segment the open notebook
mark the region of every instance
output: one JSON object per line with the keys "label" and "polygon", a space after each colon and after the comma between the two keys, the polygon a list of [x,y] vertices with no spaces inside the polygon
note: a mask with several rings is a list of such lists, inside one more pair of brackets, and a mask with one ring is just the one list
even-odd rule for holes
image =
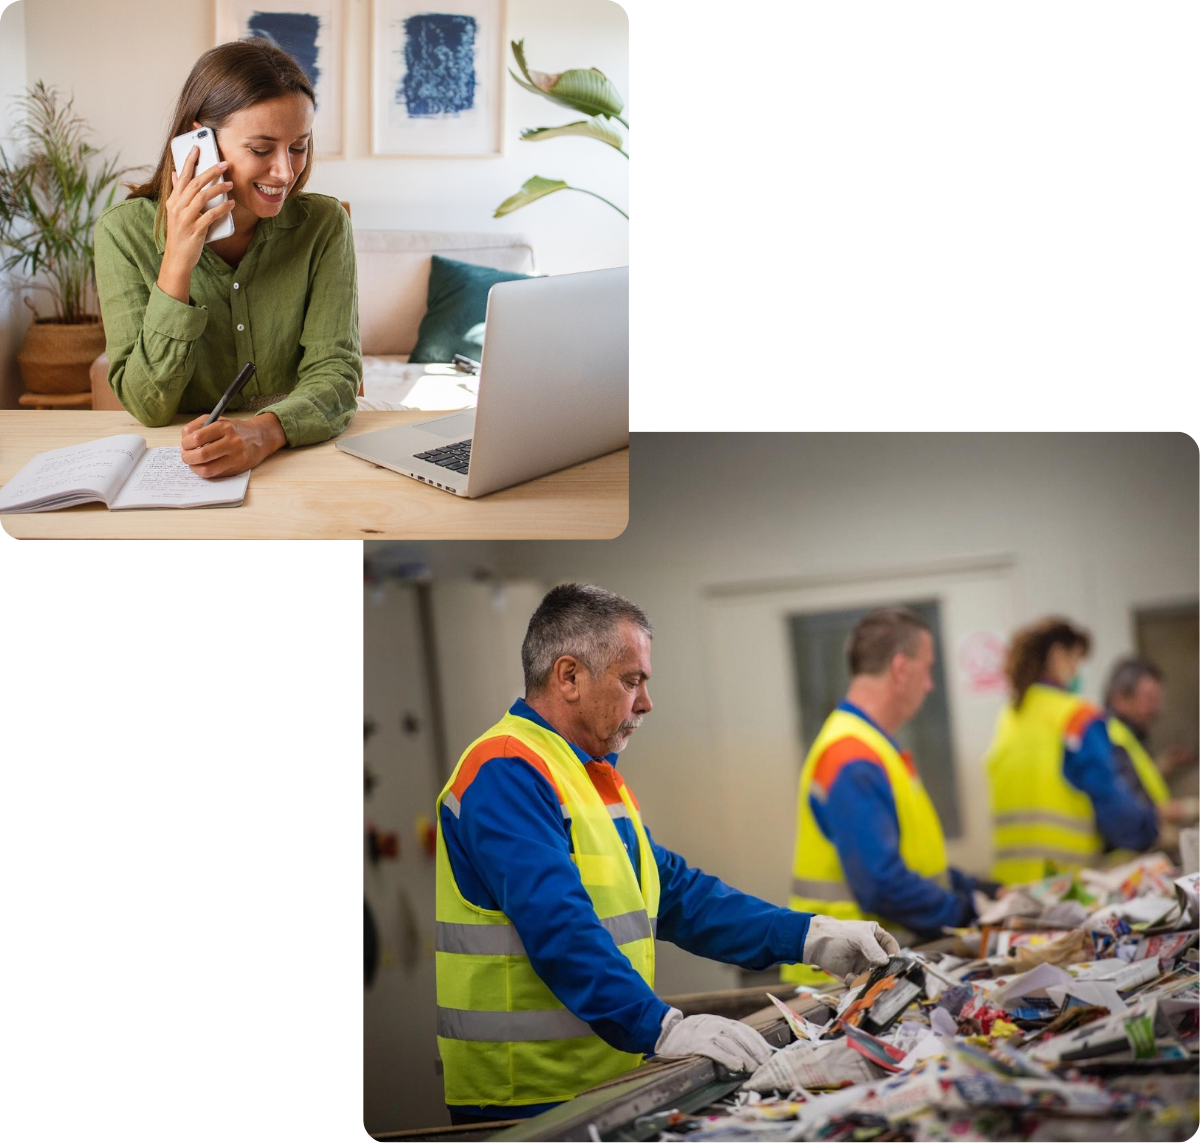
{"label": "open notebook", "polygon": [[41,453],[24,466],[0,491],[0,513],[51,511],[97,500],[111,509],[158,508],[189,508],[240,505],[244,500],[251,472],[214,479],[199,478],[180,458],[179,447],[148,448],[144,438],[134,435],[121,435]]}

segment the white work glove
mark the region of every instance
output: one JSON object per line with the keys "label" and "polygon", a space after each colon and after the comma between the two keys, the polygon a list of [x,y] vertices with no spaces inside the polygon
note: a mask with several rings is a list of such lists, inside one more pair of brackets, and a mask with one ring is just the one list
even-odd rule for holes
{"label": "white work glove", "polygon": [[693,1055],[702,1055],[715,1061],[731,1072],[753,1072],[772,1056],[772,1048],[758,1032],[745,1023],[709,1014],[702,1014],[685,1017],[679,1009],[670,1008],[662,1021],[662,1030],[655,1047],[655,1055],[667,1058],[678,1058]]}
{"label": "white work glove", "polygon": [[898,941],[874,921],[845,921],[822,915],[814,915],[811,919],[801,958],[803,963],[816,966],[840,979],[849,974],[857,974],[887,962],[890,957],[900,951]]}

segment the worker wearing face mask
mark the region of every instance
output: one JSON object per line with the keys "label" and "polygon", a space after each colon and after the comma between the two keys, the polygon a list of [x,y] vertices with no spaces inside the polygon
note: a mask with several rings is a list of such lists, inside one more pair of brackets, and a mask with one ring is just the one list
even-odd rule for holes
{"label": "worker wearing face mask", "polygon": [[1056,870],[1093,864],[1106,848],[1140,851],[1152,846],[1159,830],[1154,806],[1138,798],[1116,766],[1103,711],[1079,695],[1079,669],[1091,646],[1089,634],[1062,618],[1047,618],[1017,631],[1011,641],[1006,668],[1012,699],[1001,715],[986,762],[992,805],[994,877],[1005,884],[1037,880]]}

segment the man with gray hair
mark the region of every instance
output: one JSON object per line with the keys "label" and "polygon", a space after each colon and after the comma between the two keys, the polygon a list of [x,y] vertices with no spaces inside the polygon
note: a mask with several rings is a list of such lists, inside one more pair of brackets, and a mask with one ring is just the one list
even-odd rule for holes
{"label": "man with gray hair", "polygon": [[437,880],[438,1037],[447,1103],[454,1122],[533,1115],[638,1065],[645,1056],[705,1055],[734,1072],[755,1070],[772,1051],[759,1034],[740,1021],[704,1014],[685,1017],[654,993],[655,936],[700,955],[755,970],[798,960],[817,964],[840,976],[886,962],[899,945],[871,921],[846,922],[789,910],[735,890],[654,841],[632,793],[616,769],[617,757],[652,707],[648,692],[652,627],[642,608],[600,587],[566,583],[548,593],[531,618],[522,650],[526,692],[497,723],[467,748],[438,799]]}
{"label": "man with gray hair", "polygon": [[[1173,799],[1166,780],[1148,749],[1149,733],[1162,714],[1164,702],[1164,682],[1162,672],[1154,663],[1144,658],[1126,657],[1115,663],[1106,690],[1107,729],[1117,769],[1142,803],[1153,807],[1161,823],[1171,825],[1188,824],[1196,820],[1197,804],[1195,797]],[[1183,760],[1195,762],[1184,752]],[[1158,844],[1165,844],[1161,836]]]}

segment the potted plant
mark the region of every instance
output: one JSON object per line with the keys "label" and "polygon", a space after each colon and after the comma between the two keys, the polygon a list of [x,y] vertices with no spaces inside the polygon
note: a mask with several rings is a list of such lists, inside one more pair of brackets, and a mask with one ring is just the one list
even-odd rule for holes
{"label": "potted plant", "polygon": [[118,179],[131,168],[118,168],[116,158],[96,164],[101,151],[86,142],[87,124],[72,113],[73,99],[61,104],[56,90],[39,82],[17,100],[21,113],[14,132],[21,155],[10,156],[0,149],[0,265],[5,272],[19,268],[26,274],[24,288],[48,290],[55,310],[52,317],[41,317],[27,295],[24,302],[36,313],[17,358],[25,388],[34,393],[75,393],[89,390],[88,366],[106,347],[101,317],[91,309],[96,295],[93,262],[93,229],[99,215],[113,200]]}

